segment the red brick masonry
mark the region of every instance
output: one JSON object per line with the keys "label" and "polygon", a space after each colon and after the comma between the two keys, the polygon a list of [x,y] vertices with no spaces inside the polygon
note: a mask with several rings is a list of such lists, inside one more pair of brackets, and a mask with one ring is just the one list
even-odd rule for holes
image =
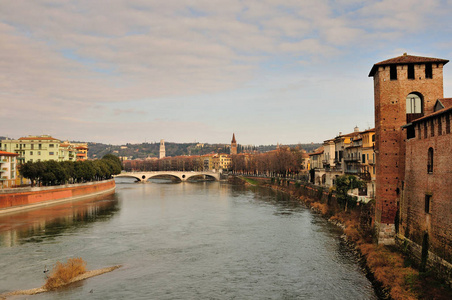
{"label": "red brick masonry", "polygon": [[25,206],[39,203],[56,201],[60,200],[84,197],[88,197],[94,195],[114,193],[115,185],[115,180],[107,180],[109,181],[94,182],[82,184],[76,184],[53,187],[30,188],[18,189],[9,189],[0,191],[0,210],[5,209],[22,206]]}

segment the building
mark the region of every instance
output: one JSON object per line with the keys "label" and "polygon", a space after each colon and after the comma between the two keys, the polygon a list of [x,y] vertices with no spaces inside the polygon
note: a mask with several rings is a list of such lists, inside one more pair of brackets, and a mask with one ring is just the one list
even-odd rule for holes
{"label": "building", "polygon": [[374,164],[375,158],[374,151],[375,129],[369,129],[361,132],[357,126],[353,132],[345,135],[341,133],[334,138],[324,141],[323,145],[312,153],[309,154],[310,182],[317,185],[327,187],[333,187],[336,183],[336,178],[343,175],[352,175],[356,176],[366,184],[360,189],[353,190],[349,194],[358,198],[358,201],[366,203],[375,198],[375,171]]}
{"label": "building", "polygon": [[428,114],[432,113],[437,100],[443,98],[443,67],[449,60],[408,55],[406,54],[374,64],[369,74],[374,79],[375,131],[376,177],[376,211],[375,222],[377,229],[379,243],[394,244],[396,231],[395,223],[405,183],[406,139],[402,133],[402,126]]}
{"label": "building", "polygon": [[[452,157],[451,153],[452,141],[451,127],[452,107],[452,98],[437,100],[433,113],[426,115],[407,124],[403,129],[406,139],[405,183],[401,190],[401,198],[399,208],[400,214],[398,227],[396,231],[405,241],[428,247],[429,251],[438,257],[436,261],[446,260],[448,264],[452,262],[452,215],[451,206],[452,182]],[[434,267],[444,274],[449,273],[442,269],[441,263]],[[429,254],[429,259],[434,255]]]}
{"label": "building", "polygon": [[233,155],[237,155],[237,143],[235,138],[235,134],[233,132],[233,136],[231,141],[230,154]]}
{"label": "building", "polygon": [[61,141],[52,137],[48,135],[42,135],[40,136],[34,136],[22,137],[17,140],[11,140],[9,139],[1,141],[2,150],[18,154],[17,159],[19,163],[43,161],[52,160],[59,161],[59,153]]}
{"label": "building", "polygon": [[88,147],[86,143],[77,143],[72,145],[76,146],[75,147],[76,151],[76,160],[79,161],[83,161],[87,160],[88,156]]}
{"label": "building", "polygon": [[166,156],[165,147],[165,143],[163,139],[161,139],[160,142],[159,157],[159,159],[165,158]]}
{"label": "building", "polygon": [[0,184],[1,188],[8,188],[16,186],[19,183],[16,181],[17,175],[17,158],[20,154],[3,151],[0,151]]}
{"label": "building", "polygon": [[67,140],[59,145],[59,151],[58,160],[61,161],[75,161],[76,159],[76,154],[77,150],[75,149],[74,145],[70,143]]}

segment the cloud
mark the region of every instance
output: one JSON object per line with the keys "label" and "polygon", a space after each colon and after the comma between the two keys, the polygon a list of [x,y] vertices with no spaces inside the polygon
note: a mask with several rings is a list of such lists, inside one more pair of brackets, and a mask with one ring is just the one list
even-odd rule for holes
{"label": "cloud", "polygon": [[[213,0],[183,1],[112,0],[106,1],[81,0],[64,2],[51,0],[17,1],[0,0],[0,103],[2,107],[0,114],[16,126],[7,129],[19,135],[26,135],[31,127],[46,130],[96,122],[97,131],[103,125],[102,133],[115,132],[110,122],[131,123],[145,122],[145,117],[157,114],[164,119],[176,115],[181,118],[183,114],[179,109],[187,109],[186,101],[198,106],[199,114],[215,115],[219,123],[224,124],[246,119],[248,111],[239,109],[260,96],[270,102],[288,101],[291,105],[297,92],[300,99],[308,93],[319,96],[319,101],[329,101],[322,86],[317,91],[296,83],[309,77],[310,86],[320,86],[332,78],[338,82],[330,85],[331,93],[338,95],[333,104],[355,100],[363,95],[349,95],[339,87],[348,86],[344,74],[358,68],[357,73],[365,76],[373,63],[404,52],[424,54],[451,53],[443,38],[451,33],[445,24],[451,12],[450,4],[439,0],[363,1],[351,0],[329,1],[307,0],[251,0],[247,1],[231,0],[225,5]],[[230,110],[210,99],[217,99],[236,107]],[[140,105],[148,110],[158,108],[151,114],[130,105]],[[296,109],[302,112],[303,104],[293,103]],[[322,110],[313,108],[311,114],[323,114]],[[290,99],[287,94],[273,91],[291,90]],[[225,115],[224,110],[234,111],[233,115]],[[161,103],[170,103],[175,107],[166,107]],[[263,109],[262,114],[276,113]],[[91,136],[93,131],[87,130],[84,134]],[[154,130],[167,130],[153,125]],[[77,130],[65,129],[68,134]],[[325,72],[329,77],[322,81]]]}

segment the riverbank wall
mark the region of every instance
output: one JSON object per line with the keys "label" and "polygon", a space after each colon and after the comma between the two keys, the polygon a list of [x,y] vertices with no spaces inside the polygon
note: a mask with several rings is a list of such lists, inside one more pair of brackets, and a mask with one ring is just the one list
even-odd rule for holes
{"label": "riverbank wall", "polygon": [[115,191],[115,183],[114,179],[109,180],[79,184],[71,184],[58,186],[44,187],[32,187],[8,189],[0,190],[0,214],[5,213],[11,213],[17,211],[66,201],[75,200],[103,195],[113,194]]}

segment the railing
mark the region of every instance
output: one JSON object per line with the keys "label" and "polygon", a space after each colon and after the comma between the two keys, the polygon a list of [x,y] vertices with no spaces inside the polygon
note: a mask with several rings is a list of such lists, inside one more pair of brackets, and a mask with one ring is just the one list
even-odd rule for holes
{"label": "railing", "polygon": [[354,157],[350,158],[344,158],[344,161],[349,162],[355,161],[359,161],[361,160],[357,157]]}

